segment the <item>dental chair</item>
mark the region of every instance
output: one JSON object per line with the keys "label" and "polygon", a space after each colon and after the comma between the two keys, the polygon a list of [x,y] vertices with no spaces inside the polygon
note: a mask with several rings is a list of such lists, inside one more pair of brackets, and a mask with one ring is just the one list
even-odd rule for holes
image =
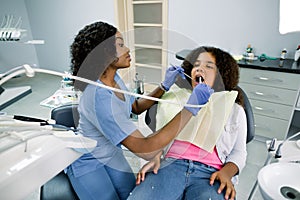
{"label": "dental chair", "polygon": [[[255,126],[253,112],[251,104],[246,94],[243,89],[238,86],[238,88],[241,92],[244,100],[244,109],[246,114],[247,122],[247,140],[246,142],[248,143],[253,140],[253,139],[255,135]],[[156,117],[157,103],[155,103],[151,108],[147,110],[145,117],[145,122],[148,126],[153,132],[156,130]],[[188,49],[183,49],[175,54],[175,57],[180,60],[184,60],[187,55],[192,51]]]}
{"label": "dental chair", "polygon": [[[64,172],[63,169],[62,171],[46,183],[40,188],[40,199],[43,200],[79,200],[79,199],[74,190],[67,176]],[[55,120],[56,124],[63,125],[63,126],[76,128],[78,124],[79,118],[79,114],[77,110],[78,105],[65,105],[55,108],[51,111],[51,119]]]}
{"label": "dental chair", "polygon": [[[253,112],[252,107],[247,95],[243,89],[241,87],[237,86],[240,91],[241,91],[244,101],[244,109],[246,114],[247,122],[247,139],[246,143],[248,143],[254,139],[255,133],[255,126]],[[156,117],[157,104],[154,104],[151,108],[147,110],[145,117],[145,122],[149,127],[152,131],[155,131],[156,119],[155,115]],[[192,51],[188,49],[183,49],[175,54],[175,57],[180,60],[184,60],[187,55]]]}
{"label": "dental chair", "polygon": [[241,90],[243,89],[239,87],[239,88],[242,93],[244,101],[244,108],[247,120],[247,140],[246,142],[248,143],[254,139],[255,133],[255,125],[253,113],[252,107],[250,102],[244,90]]}

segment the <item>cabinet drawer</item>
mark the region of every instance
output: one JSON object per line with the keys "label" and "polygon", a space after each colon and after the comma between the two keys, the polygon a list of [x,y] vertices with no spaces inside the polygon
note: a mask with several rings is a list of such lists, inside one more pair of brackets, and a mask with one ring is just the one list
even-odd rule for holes
{"label": "cabinet drawer", "polygon": [[278,104],[262,101],[251,99],[250,100],[250,101],[252,108],[254,114],[258,114],[276,118],[286,120],[290,120],[291,113],[293,112],[293,107],[291,106],[289,106]]}
{"label": "cabinet drawer", "polygon": [[255,134],[261,136],[268,138],[274,138],[274,137],[280,140],[282,140],[285,138],[289,122],[284,120],[272,118],[265,116],[254,114],[255,126]]}
{"label": "cabinet drawer", "polygon": [[252,99],[261,100],[288,105],[294,106],[296,97],[297,95],[297,91],[282,89],[271,87],[267,87],[259,85],[254,85],[246,83],[239,83],[240,87],[245,91],[248,97],[248,98]]}
{"label": "cabinet drawer", "polygon": [[244,82],[253,84],[257,84],[262,85],[274,87],[283,88],[295,90],[299,90],[298,89],[300,85],[300,75],[298,74],[294,74],[281,72],[277,72],[262,70],[251,69],[245,68],[240,68],[240,82]]}

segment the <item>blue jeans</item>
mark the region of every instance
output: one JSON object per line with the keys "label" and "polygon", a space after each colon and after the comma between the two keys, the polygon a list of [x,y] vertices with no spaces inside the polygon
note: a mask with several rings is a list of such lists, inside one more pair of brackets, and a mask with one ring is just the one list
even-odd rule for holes
{"label": "blue jeans", "polygon": [[72,168],[68,166],[67,174],[76,193],[81,200],[125,200],[133,189],[135,185],[135,177],[133,173],[129,171],[122,171],[103,165],[102,167],[98,168],[94,171],[78,177],[75,177],[73,174]]}
{"label": "blue jeans", "polygon": [[220,185],[220,184],[217,180],[212,187],[209,183],[209,179],[212,173],[218,170],[214,168],[201,163],[189,160],[175,159],[171,158],[167,158],[161,163],[161,167],[157,174],[148,173],[144,181],[133,190],[128,199],[129,200],[148,200],[146,199],[152,200],[156,199],[163,200],[175,200],[179,199],[194,200],[223,200],[225,195],[224,189],[222,194],[218,194],[217,191]]}

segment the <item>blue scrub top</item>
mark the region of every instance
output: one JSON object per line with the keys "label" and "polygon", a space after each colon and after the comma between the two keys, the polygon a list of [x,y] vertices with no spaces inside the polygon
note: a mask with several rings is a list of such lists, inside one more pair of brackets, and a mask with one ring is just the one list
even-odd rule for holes
{"label": "blue scrub top", "polygon": [[[71,165],[75,178],[95,170],[99,167],[101,167],[109,162],[113,162],[112,159],[118,158],[123,153],[120,144],[125,138],[137,129],[137,128],[130,118],[133,103],[135,99],[134,97],[124,93],[125,99],[124,101],[118,98],[113,91],[92,85],[88,85],[81,96],[78,108],[80,116],[78,130],[79,128],[79,133],[86,137],[96,140],[97,144],[96,148],[90,153],[85,154],[73,163]],[[122,90],[128,90],[121,78],[116,73],[115,80]],[[96,81],[103,84],[100,80]]]}

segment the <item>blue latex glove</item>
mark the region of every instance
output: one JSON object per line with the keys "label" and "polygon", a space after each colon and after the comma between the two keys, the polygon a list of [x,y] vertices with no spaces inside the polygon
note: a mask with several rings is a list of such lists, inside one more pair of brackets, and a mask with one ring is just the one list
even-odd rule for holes
{"label": "blue latex glove", "polygon": [[[209,98],[214,91],[214,90],[210,88],[211,87],[205,84],[198,84],[193,90],[193,91],[187,103],[187,104],[196,105],[203,105],[207,103]],[[194,115],[192,116],[196,116],[199,111],[202,108],[198,107],[186,107],[188,106],[184,107]]]}
{"label": "blue latex glove", "polygon": [[182,67],[178,66],[172,66],[170,67],[166,70],[164,82],[163,80],[162,85],[167,92],[174,83],[175,83],[177,76],[178,75],[179,75],[184,79],[185,79],[184,70]]}

